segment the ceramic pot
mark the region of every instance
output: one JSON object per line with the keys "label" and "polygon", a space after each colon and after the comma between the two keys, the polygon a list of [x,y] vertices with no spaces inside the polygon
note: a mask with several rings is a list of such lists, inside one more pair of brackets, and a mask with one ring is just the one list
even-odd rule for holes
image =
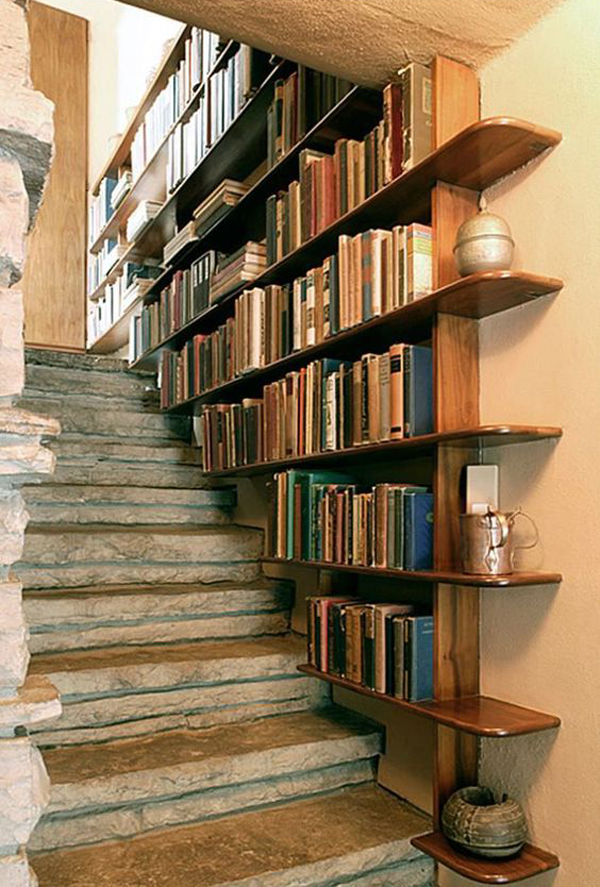
{"label": "ceramic pot", "polygon": [[463,276],[480,271],[507,270],[511,267],[514,253],[514,244],[508,224],[500,217],[486,211],[480,211],[477,215],[465,221],[458,229],[454,252],[459,274]]}
{"label": "ceramic pot", "polygon": [[475,786],[460,789],[449,798],[442,812],[442,829],[447,838],[476,855],[487,857],[507,857],[515,854],[522,848],[527,836],[527,827],[524,811],[518,802],[505,796],[500,803],[496,803],[492,791],[484,787]]}

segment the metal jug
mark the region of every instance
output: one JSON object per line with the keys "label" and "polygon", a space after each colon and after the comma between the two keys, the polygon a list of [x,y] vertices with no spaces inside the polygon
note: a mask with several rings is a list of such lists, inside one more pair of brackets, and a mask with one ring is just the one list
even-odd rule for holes
{"label": "metal jug", "polygon": [[[533,548],[538,543],[538,533],[536,525],[531,518],[519,509],[506,515],[490,508],[484,513],[469,513],[460,515],[460,549],[463,572],[470,574],[489,575],[504,575],[514,572],[514,555],[516,550]],[[514,545],[513,529],[516,518],[520,515],[524,517],[532,524],[535,535],[534,541],[526,545]]]}

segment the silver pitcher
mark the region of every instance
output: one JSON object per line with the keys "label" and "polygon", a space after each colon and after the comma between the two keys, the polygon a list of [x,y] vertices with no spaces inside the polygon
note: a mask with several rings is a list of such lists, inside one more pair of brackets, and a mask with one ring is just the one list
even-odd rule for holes
{"label": "silver pitcher", "polygon": [[[533,548],[538,543],[538,533],[536,525],[531,518],[519,509],[506,515],[489,508],[486,513],[469,513],[460,515],[460,549],[463,572],[468,574],[491,575],[504,575],[514,572],[514,557],[516,550]],[[519,545],[515,545],[513,531],[515,520],[520,515],[528,520],[534,529],[535,537],[532,543]]]}

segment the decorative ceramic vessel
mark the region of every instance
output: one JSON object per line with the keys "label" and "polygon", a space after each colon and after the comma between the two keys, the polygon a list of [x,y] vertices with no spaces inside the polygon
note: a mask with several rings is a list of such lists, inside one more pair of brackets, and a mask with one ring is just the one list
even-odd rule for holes
{"label": "decorative ceramic vessel", "polygon": [[461,224],[458,230],[454,253],[459,274],[463,276],[480,271],[507,270],[511,267],[514,253],[514,243],[509,226],[501,217],[486,211],[484,203],[481,203],[479,213]]}
{"label": "decorative ceramic vessel", "polygon": [[449,798],[442,812],[442,829],[447,838],[476,855],[487,857],[507,857],[515,854],[522,848],[527,836],[527,826],[524,811],[518,802],[503,795],[501,803],[496,803],[492,791],[485,787],[474,786],[460,789]]}

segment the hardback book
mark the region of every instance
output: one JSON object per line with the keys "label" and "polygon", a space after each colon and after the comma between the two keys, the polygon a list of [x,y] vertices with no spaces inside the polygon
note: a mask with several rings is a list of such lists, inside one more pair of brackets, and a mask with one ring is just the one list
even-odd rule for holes
{"label": "hardback book", "polygon": [[425,701],[433,698],[433,653],[434,623],[433,616],[407,616],[404,623],[404,698],[411,702]]}
{"label": "hardback book", "polygon": [[434,502],[432,493],[419,490],[406,490],[403,502],[404,510],[403,514],[404,524],[404,570],[428,570],[433,568],[433,510]]}
{"label": "hardback book", "polygon": [[375,677],[374,688],[378,693],[393,695],[394,648],[393,617],[409,615],[415,610],[412,604],[375,604],[374,620],[375,646]]}
{"label": "hardback book", "polygon": [[432,82],[431,71],[427,66],[414,62],[399,71],[399,76],[402,99],[402,119],[403,135],[402,166],[403,170],[411,169],[422,160],[430,154],[432,147]]}
{"label": "hardback book", "polygon": [[227,214],[233,206],[237,204],[249,189],[247,184],[231,179],[224,179],[216,189],[195,209],[193,214],[197,233],[202,234],[220,218]]}
{"label": "hardback book", "polygon": [[404,408],[404,437],[412,437],[431,433],[433,429],[433,395],[432,352],[431,348],[424,346],[409,345],[404,347],[403,356],[403,386]]}

